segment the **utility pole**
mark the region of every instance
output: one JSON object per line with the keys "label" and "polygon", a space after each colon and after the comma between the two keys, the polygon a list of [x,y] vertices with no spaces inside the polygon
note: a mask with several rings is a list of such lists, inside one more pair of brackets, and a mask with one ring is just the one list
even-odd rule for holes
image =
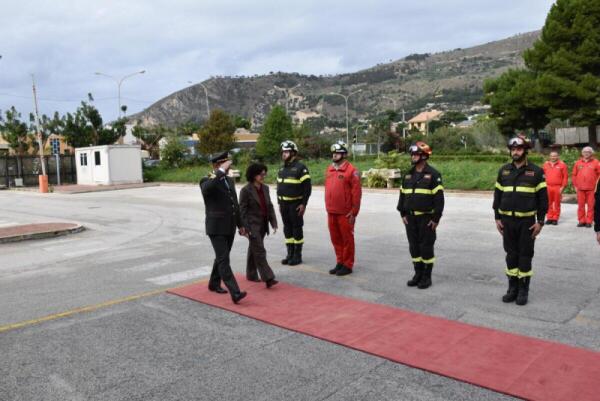
{"label": "utility pole", "polygon": [[347,95],[344,95],[340,93],[332,92],[328,93],[331,95],[335,95],[340,96],[344,99],[345,103],[346,128],[346,142],[348,145],[349,141],[349,118],[348,105],[348,101],[349,97],[355,94],[362,92],[362,89],[360,89]]}
{"label": "utility pole", "polygon": [[44,193],[48,193],[48,178],[46,173],[46,169],[44,161],[43,151],[43,143],[42,132],[40,126],[38,105],[34,74],[31,74],[32,82],[32,86],[33,96],[35,115],[35,119],[37,134],[39,150],[39,154],[42,170],[42,174],[39,178],[39,188],[40,192]]}

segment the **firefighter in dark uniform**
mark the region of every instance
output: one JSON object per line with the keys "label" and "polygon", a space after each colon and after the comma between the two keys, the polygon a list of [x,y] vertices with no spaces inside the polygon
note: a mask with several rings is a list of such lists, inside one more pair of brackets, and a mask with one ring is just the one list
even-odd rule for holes
{"label": "firefighter in dark uniform", "polygon": [[444,207],[444,196],[441,174],[427,163],[427,161],[432,152],[429,146],[420,140],[409,147],[412,167],[403,177],[397,209],[400,213],[406,228],[408,242],[415,273],[412,279],[407,282],[408,287],[416,286],[420,289],[426,289],[432,285],[431,275],[435,259],[434,252],[434,245],[436,238],[436,229],[440,221]]}
{"label": "firefighter in dark uniform", "polygon": [[227,151],[210,158],[213,165],[213,172],[200,180],[200,186],[205,205],[205,231],[209,237],[215,253],[215,258],[208,285],[208,290],[221,294],[228,292],[220,286],[221,280],[225,284],[234,303],[237,303],[246,296],[246,292],[240,290],[230,265],[230,252],[234,241],[236,226],[241,235],[249,235],[241,218],[234,180],[226,176],[232,162]]}
{"label": "firefighter in dark uniform", "polygon": [[502,298],[503,303],[515,302],[519,305],[525,305],[528,300],[529,287],[532,274],[532,259],[534,255],[534,247],[535,239],[542,229],[548,206],[548,199],[545,179],[543,169],[527,161],[527,155],[530,144],[524,137],[518,136],[509,140],[508,145],[511,154],[512,162],[505,165],[499,170],[494,196],[493,208],[497,228],[503,238],[503,244],[506,255],[506,274],[508,278],[508,291]]}
{"label": "firefighter in dark uniform", "polygon": [[303,232],[303,216],[312,190],[310,174],[306,166],[297,160],[298,148],[294,142],[288,140],[281,143],[280,147],[283,166],[279,169],[277,181],[277,196],[283,223],[283,228],[287,250],[287,256],[280,263],[293,266],[302,263],[302,249],[304,241]]}

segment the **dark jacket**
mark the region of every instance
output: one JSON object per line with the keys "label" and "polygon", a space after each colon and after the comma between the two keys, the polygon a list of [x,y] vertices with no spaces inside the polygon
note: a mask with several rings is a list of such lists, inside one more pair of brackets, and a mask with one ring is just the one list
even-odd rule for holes
{"label": "dark jacket", "polygon": [[[252,235],[259,235],[261,230],[266,227],[266,233],[269,233],[269,229],[262,215],[260,201],[256,188],[253,183],[249,183],[240,190],[240,209],[241,217],[247,224]],[[264,195],[267,208],[267,221],[273,228],[277,228],[277,221],[275,211],[269,193],[269,186],[262,184],[262,190]]]}
{"label": "dark jacket", "polygon": [[512,162],[505,165],[499,170],[494,195],[493,207],[495,215],[495,219],[498,220],[503,216],[528,217],[536,216],[538,222],[543,223],[548,209],[548,200],[546,184],[543,170],[534,164],[528,162],[519,169]]}
{"label": "dark jacket", "polygon": [[219,169],[200,180],[200,186],[204,200],[206,217],[205,222],[205,230],[207,235],[235,235],[236,227],[239,228],[245,226],[241,218],[237,196],[234,181],[226,176],[224,172]]}
{"label": "dark jacket", "polygon": [[277,189],[278,203],[285,202],[300,202],[305,206],[307,205],[312,189],[310,174],[306,166],[302,163],[295,159],[289,163],[285,163],[278,172],[277,185]]}
{"label": "dark jacket", "polygon": [[426,164],[422,172],[417,172],[415,166],[403,177],[397,209],[403,217],[407,215],[419,215],[430,214],[434,222],[439,222],[443,213],[444,205],[444,197],[442,179],[440,173],[428,164]]}

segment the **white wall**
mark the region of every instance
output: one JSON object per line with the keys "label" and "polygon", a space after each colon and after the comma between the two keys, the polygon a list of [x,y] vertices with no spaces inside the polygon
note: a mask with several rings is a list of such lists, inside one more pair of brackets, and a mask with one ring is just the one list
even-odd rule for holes
{"label": "white wall", "polygon": [[110,184],[141,183],[143,182],[142,171],[141,150],[139,146],[127,146],[119,147],[115,146],[109,148],[110,160]]}
{"label": "white wall", "polygon": [[[141,156],[141,150],[139,145],[107,145],[75,149],[77,180],[78,185],[109,185],[135,183],[143,183]],[[81,154],[87,154],[87,166],[81,166]],[[100,165],[95,165],[95,155],[97,151],[100,156]]]}

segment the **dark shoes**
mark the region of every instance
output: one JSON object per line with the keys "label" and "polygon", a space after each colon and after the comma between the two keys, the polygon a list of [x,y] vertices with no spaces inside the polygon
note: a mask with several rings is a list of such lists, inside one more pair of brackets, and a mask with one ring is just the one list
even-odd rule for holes
{"label": "dark shoes", "polygon": [[558,221],[556,220],[546,220],[545,224],[548,225],[558,225]]}
{"label": "dark shoes", "polygon": [[586,224],[584,223],[579,223],[578,222],[577,227],[586,227]]}
{"label": "dark shoes", "polygon": [[302,249],[303,245],[301,244],[295,244],[293,245],[292,246],[292,256],[290,260],[289,259],[287,265],[292,266],[302,264]]}
{"label": "dark shoes", "polygon": [[526,277],[524,278],[520,278],[518,281],[518,294],[516,300],[516,304],[522,306],[527,304],[528,300],[528,293],[529,289],[530,277]]}
{"label": "dark shoes", "polygon": [[348,275],[352,273],[352,269],[350,269],[347,267],[343,265],[337,270],[338,271],[334,274],[337,276],[341,276]]}
{"label": "dark shoes", "polygon": [[589,223],[588,223],[584,226],[587,228],[591,228],[593,226]]}
{"label": "dark shoes", "polygon": [[276,279],[272,279],[266,282],[266,288],[268,288],[268,289],[272,287],[277,284],[278,284],[278,281]]}
{"label": "dark shoes", "polygon": [[218,293],[219,294],[226,294],[227,292],[227,290],[223,289],[223,288],[219,286],[215,288],[208,287],[209,291]]}
{"label": "dark shoes", "polygon": [[518,293],[518,278],[512,276],[508,278],[509,284],[509,286],[506,294],[502,297],[502,302],[507,303],[513,302],[517,299]]}
{"label": "dark shoes", "polygon": [[287,254],[286,258],[282,259],[281,262],[283,265],[287,265],[292,258],[294,246],[293,244],[287,244],[286,246],[287,250]]}
{"label": "dark shoes", "polygon": [[423,272],[417,286],[420,289],[425,289],[429,288],[432,284],[431,276],[433,265],[429,264],[431,265],[425,265]]}
{"label": "dark shoes", "polygon": [[239,302],[240,301],[247,296],[247,293],[244,291],[242,291],[236,294],[232,294],[232,300],[234,304],[238,304]]}
{"label": "dark shoes", "polygon": [[337,272],[343,265],[339,263],[337,263],[333,269],[329,270],[329,274],[335,275]]}
{"label": "dark shoes", "polygon": [[413,287],[417,286],[423,274],[424,268],[422,262],[413,262],[414,269],[415,273],[412,279],[408,281],[407,282],[407,286],[412,287]]}

